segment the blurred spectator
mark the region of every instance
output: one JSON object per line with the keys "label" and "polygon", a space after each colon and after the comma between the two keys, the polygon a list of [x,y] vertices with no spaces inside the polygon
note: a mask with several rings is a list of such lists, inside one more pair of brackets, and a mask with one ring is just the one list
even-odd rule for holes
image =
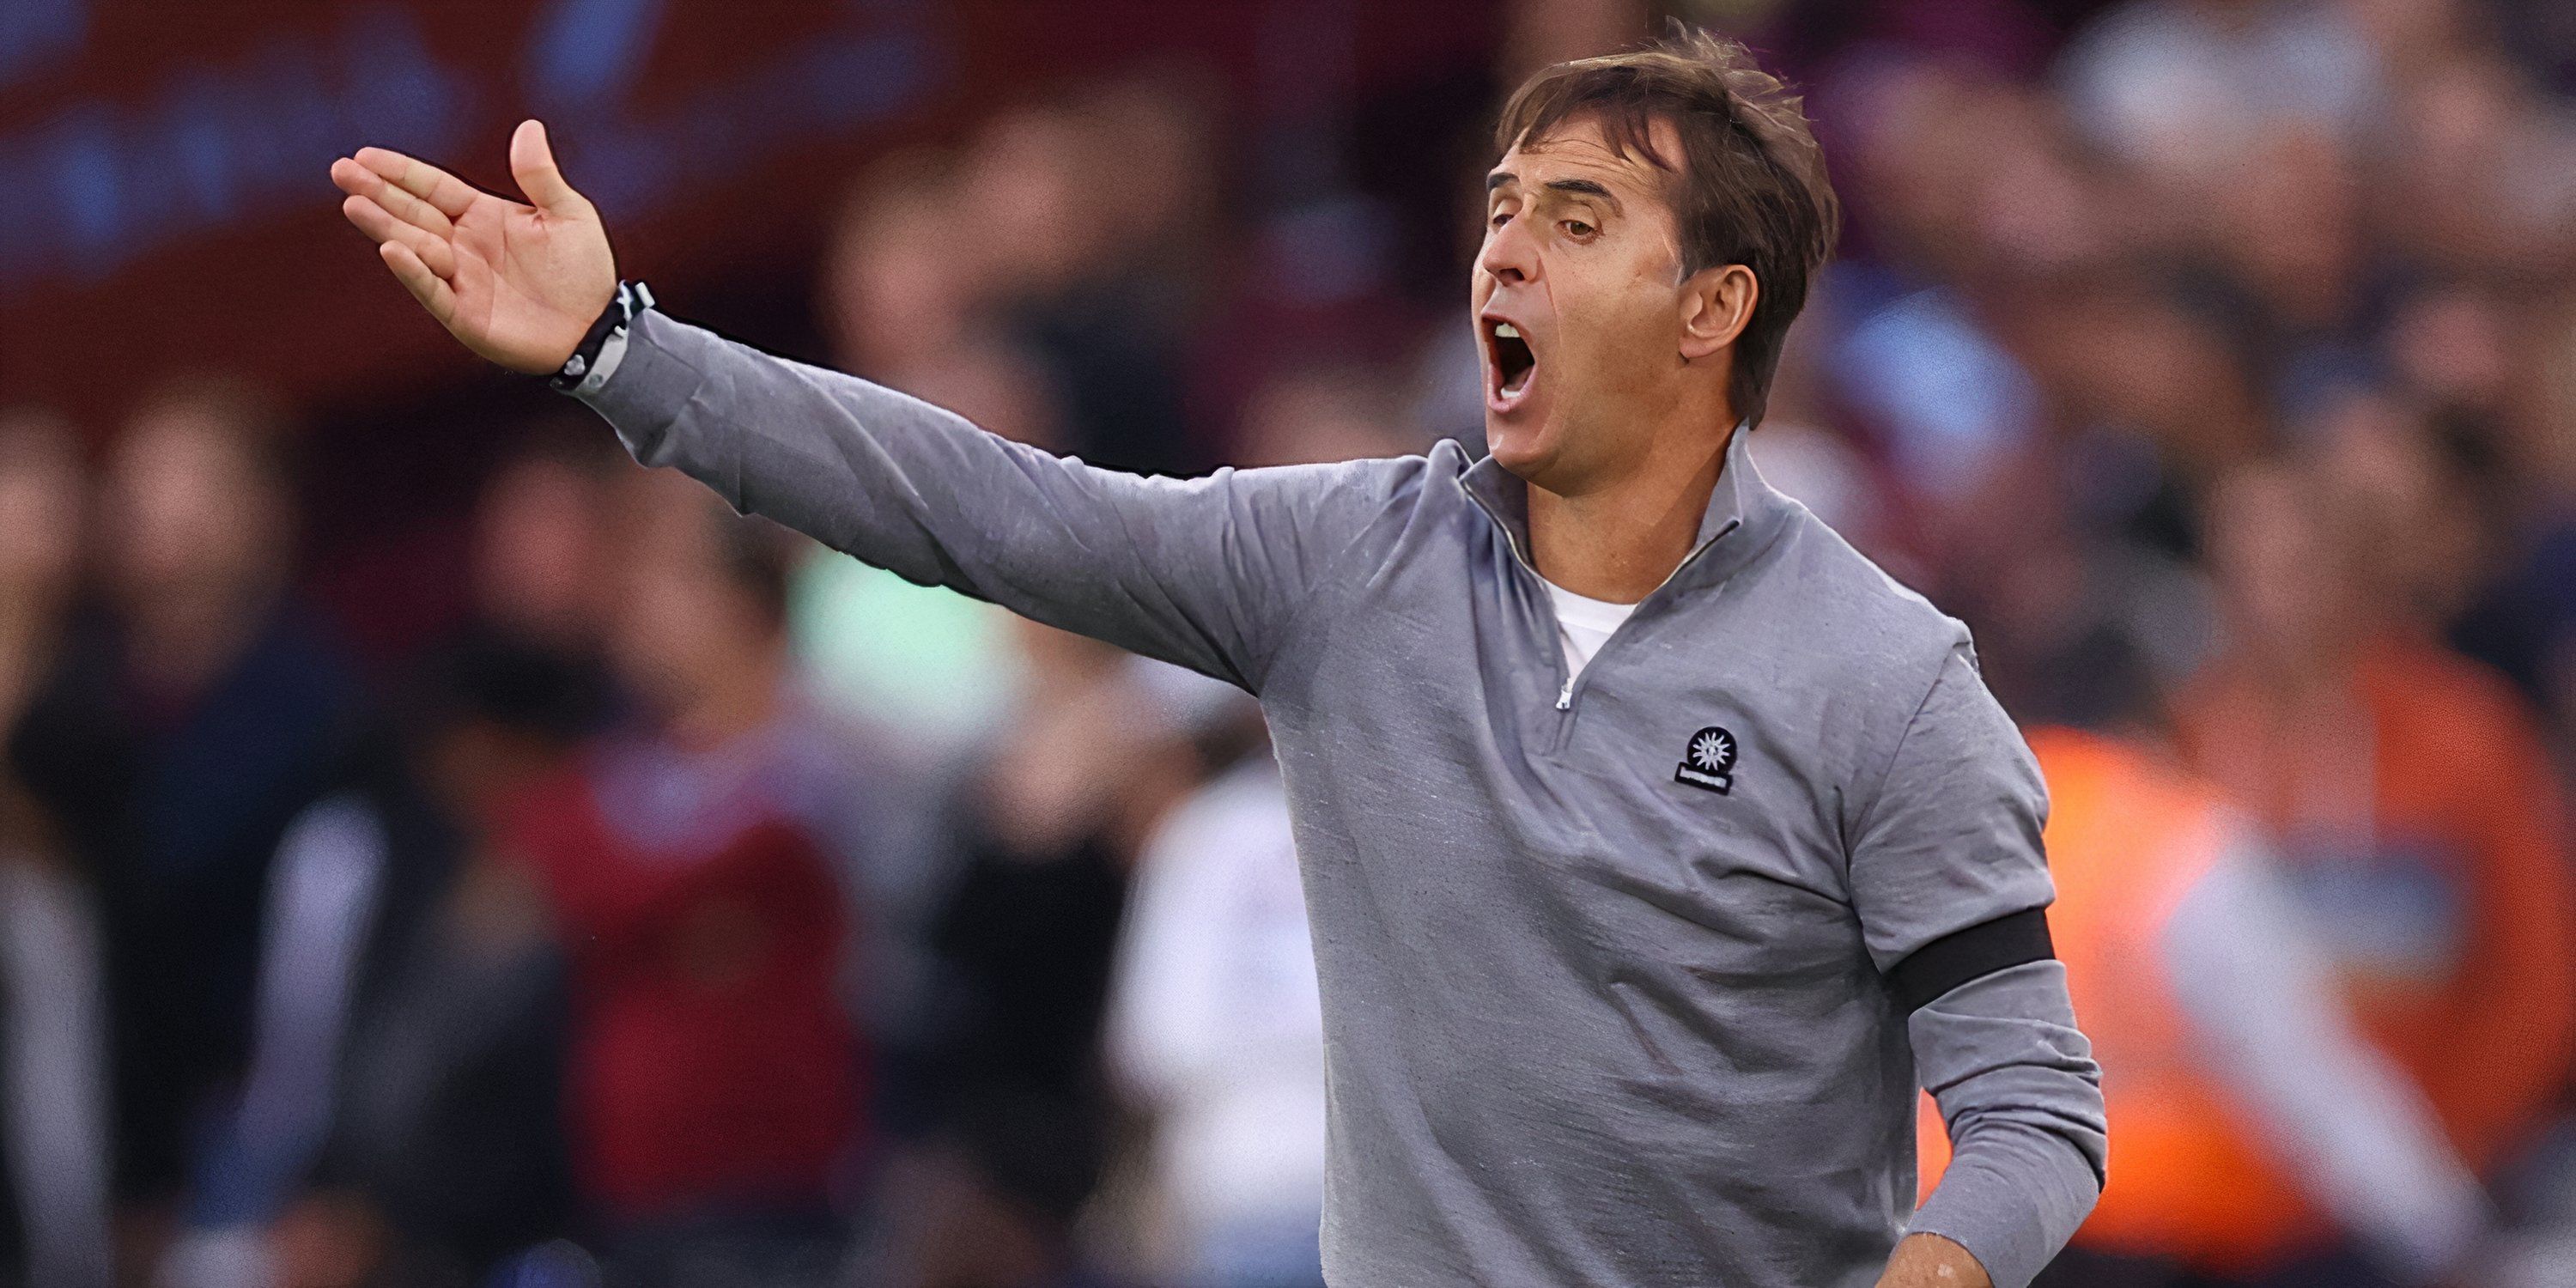
{"label": "blurred spectator", "polygon": [[191,1204],[192,1235],[175,1248],[163,1276],[174,1284],[328,1288],[368,1281],[424,1283],[473,1280],[501,1256],[567,1230],[570,1216],[556,1103],[561,970],[531,889],[487,844],[510,796],[558,760],[594,721],[582,675],[555,655],[527,647],[475,641],[432,659],[407,711],[408,735],[379,734],[353,755],[334,790],[296,817],[277,854],[266,904],[254,1052],[238,1099],[210,1145]]}
{"label": "blurred spectator", "polygon": [[295,515],[273,414],[250,393],[224,384],[181,386],[145,404],[115,446],[101,492],[106,612],[85,624],[19,722],[10,748],[18,774],[99,888],[112,1015],[120,1181],[135,1253],[147,1266],[202,1149],[222,1096],[249,1056],[251,1009],[269,861],[289,820],[321,790],[355,723],[357,683],[333,642],[285,591]]}
{"label": "blurred spectator", "polygon": [[[0,503],[0,593],[0,714],[13,724],[57,659],[79,572],[87,484],[72,428],[39,409],[0,409]],[[0,814],[9,841],[32,847],[44,842],[42,824],[9,778],[6,814]]]}
{"label": "blurred spectator", "polygon": [[2502,1163],[2564,1090],[2576,1028],[2576,932],[2558,785],[2529,716],[2499,680],[2406,630],[2383,610],[2386,569],[2360,535],[2405,528],[2402,517],[2333,505],[2325,484],[2268,466],[2235,478],[2219,496],[2210,539],[2229,642],[2183,700],[2183,741],[2193,761],[2251,811],[2272,836],[2367,1034],[2414,1077],[2462,1154],[2482,1170]]}
{"label": "blurred spectator", "polygon": [[595,668],[613,589],[606,527],[614,481],[624,473],[625,458],[592,415],[575,407],[532,422],[480,491],[474,516],[470,555],[471,630],[526,642],[573,661],[584,670]]}
{"label": "blurred spectator", "polygon": [[2367,126],[2385,91],[2377,50],[2352,20],[2348,6],[2329,0],[2145,0],[2125,6],[2087,32],[2069,52],[2062,74],[2079,119],[2091,135],[2123,159],[2179,179],[2196,180],[2238,161],[2246,151],[2283,132],[2315,127],[2349,137]]}
{"label": "blurred spectator", "polygon": [[920,1288],[1057,1285],[1089,1282],[1092,1262],[1075,1238],[1075,1223],[1098,1186],[1111,1149],[1111,1111],[1099,1059],[1114,954],[1133,860],[1156,821],[1205,773],[1183,710],[1158,693],[1162,665],[1143,663],[1096,641],[1013,618],[1027,676],[1011,718],[967,771],[949,805],[948,825],[963,858],[935,924],[939,982],[934,1025],[902,1065],[905,1130],[913,1139],[896,1186],[910,1195],[895,1215],[890,1279]]}
{"label": "blurred spectator", "polygon": [[2349,390],[2327,405],[2307,433],[2308,471],[2320,505],[2331,511],[2357,593],[2369,616],[2357,626],[2438,640],[2443,623],[2458,620],[2482,589],[2483,570],[2500,563],[2503,512],[2491,487],[2482,487],[2460,453],[2475,450],[2475,443],[2458,441],[2446,448],[2419,412],[2387,395]]}
{"label": "blurred spectator", "polygon": [[470,537],[470,619],[416,664],[393,727],[376,732],[351,759],[336,790],[301,815],[280,855],[266,918],[260,1045],[231,1127],[231,1168],[221,1175],[233,1242],[252,1244],[268,1282],[306,1288],[370,1281],[410,1284],[479,1280],[501,1258],[573,1228],[561,1114],[562,964],[528,875],[492,848],[520,793],[562,768],[572,750],[599,727],[609,703],[599,639],[607,598],[604,525],[615,453],[584,415],[538,422],[482,487]]}
{"label": "blurred spectator", "polygon": [[1063,109],[1005,113],[991,123],[965,157],[959,193],[987,256],[1003,320],[1037,353],[1064,396],[1064,451],[1101,465],[1147,472],[1192,473],[1212,462],[1188,432],[1181,371],[1192,275],[1202,251],[1198,225],[1209,212],[1213,157],[1205,137],[1207,112],[1182,81],[1137,78],[1094,88]]}
{"label": "blurred spectator", "polygon": [[537,869],[573,963],[575,997],[567,1089],[575,1173],[616,1275],[638,1284],[821,1283],[835,1271],[846,1238],[835,1192],[860,1138],[867,1093],[861,1045],[841,992],[850,956],[851,882],[864,876],[888,801],[845,731],[813,713],[791,666],[784,625],[789,547],[780,531],[733,515],[684,479],[659,473],[632,476],[615,533],[620,555],[609,642],[615,666],[640,703],[639,721],[583,754],[577,767],[524,797],[507,845]]}
{"label": "blurred spectator", "polygon": [[1397,411],[1398,394],[1380,372],[1360,365],[1321,364],[1280,374],[1262,387],[1244,408],[1237,437],[1236,463],[1246,467],[1304,464],[1396,455],[1419,449]]}
{"label": "blurred spectator", "polygon": [[[2328,1236],[2318,1213],[2372,1258],[2282,1281],[2348,1284],[2446,1282],[2484,1255],[2491,1217],[2477,1185],[2406,1076],[2362,1039],[2273,862],[2251,830],[2213,793],[2137,746],[2062,728],[2035,728],[2030,739],[2053,792],[2047,840],[2058,892],[2050,927],[2097,1056],[2125,1074],[2107,1093],[2124,1164],[2069,1249],[2041,1280],[2052,1288],[2136,1288],[2259,1281]],[[1940,1117],[1929,1110],[1920,1118],[1925,1193],[1948,1158]]]}
{"label": "blurred spectator", "polygon": [[981,264],[961,247],[947,156],[901,152],[877,162],[859,177],[834,219],[818,276],[820,320],[842,366],[901,388],[962,345],[977,322],[976,311],[984,290]]}
{"label": "blurred spectator", "polygon": [[568,1230],[571,1216],[558,1109],[561,967],[524,874],[493,856],[491,841],[513,799],[599,725],[608,699],[599,650],[607,464],[617,458],[583,419],[542,423],[483,487],[471,534],[471,619],[419,665],[397,728],[375,729],[354,748],[327,795],[296,817],[275,859],[262,919],[261,969],[252,1060],[198,1170],[188,1240],[175,1249],[163,1277],[179,1284],[324,1287],[379,1277],[406,1283],[478,1277],[502,1256]]}
{"label": "blurred spectator", "polygon": [[[87,885],[71,867],[54,826],[8,765],[0,765],[0,1053],[0,1085],[9,1089],[4,1118],[0,1116],[0,1155],[9,1161],[0,1210],[0,1277],[38,1288],[106,1288],[111,1271],[108,1207],[110,1144],[105,1099],[106,1052],[95,911]],[[14,725],[38,681],[55,666],[77,571],[87,486],[70,428],[40,411],[0,410],[0,727]]]}
{"label": "blurred spectator", "polygon": [[1205,110],[1182,79],[1141,77],[1090,88],[1070,101],[999,112],[956,156],[908,156],[880,165],[840,217],[829,262],[827,318],[852,369],[931,398],[924,384],[951,355],[998,334],[1036,354],[1045,382],[1062,391],[1062,408],[1045,432],[1049,446],[1107,466],[1155,471],[1187,471],[1202,463],[1184,422],[1179,361],[1202,225],[1212,210]]}
{"label": "blurred spectator", "polygon": [[563,961],[528,873],[493,847],[519,795],[557,770],[596,722],[594,677],[556,653],[495,640],[467,640],[430,659],[415,687],[400,761],[363,766],[350,791],[315,808],[367,808],[385,847],[383,892],[356,980],[328,1133],[319,1143],[307,1194],[278,1224],[279,1284],[315,1287],[346,1279],[411,1284],[480,1281],[498,1259],[574,1228],[560,1099],[566,1007]]}
{"label": "blurred spectator", "polygon": [[2088,524],[2187,559],[2198,555],[2200,497],[2217,478],[2266,451],[2275,435],[2249,350],[2209,308],[2188,301],[2176,286],[2139,272],[2119,270],[2056,284],[2055,298],[2027,318],[2026,346],[2043,386],[2082,441],[2075,451],[2080,477],[2098,485],[2068,498],[2086,505]]}
{"label": "blurred spectator", "polygon": [[1211,1288],[1311,1288],[1322,1283],[1318,1240],[1324,1167],[1324,1051],[1314,964],[1283,785],[1265,753],[1249,758],[1179,804],[1144,848],[1122,942],[1109,1031],[1110,1058],[1126,1089],[1156,1120],[1150,1186],[1155,1213],[1168,1225],[1176,1283]]}

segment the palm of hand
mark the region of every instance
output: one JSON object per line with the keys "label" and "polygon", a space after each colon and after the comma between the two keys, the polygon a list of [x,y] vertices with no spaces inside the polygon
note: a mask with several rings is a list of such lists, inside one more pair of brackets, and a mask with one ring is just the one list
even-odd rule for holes
{"label": "palm of hand", "polygon": [[331,177],[345,191],[344,214],[375,241],[386,264],[433,316],[472,351],[502,365],[533,374],[555,370],[573,352],[614,291],[617,269],[596,209],[567,185],[556,168],[542,128],[533,120],[520,126],[511,143],[511,166],[529,205],[481,192],[433,166],[384,149],[368,148],[334,163]]}
{"label": "palm of hand", "polygon": [[449,279],[455,295],[455,317],[442,320],[475,352],[501,365],[528,371],[553,371],[578,344],[614,288],[615,270],[596,220],[584,224],[551,216],[538,208],[479,193],[474,203],[454,223],[455,274]]}

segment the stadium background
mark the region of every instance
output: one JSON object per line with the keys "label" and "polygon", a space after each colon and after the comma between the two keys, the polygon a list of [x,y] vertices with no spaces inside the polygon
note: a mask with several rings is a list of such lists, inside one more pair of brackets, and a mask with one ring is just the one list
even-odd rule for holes
{"label": "stadium background", "polygon": [[[2512,1223],[2542,1228],[2576,1213],[2567,1077],[2576,1039],[2576,888],[2561,805],[2576,725],[2576,18],[2550,0],[1496,0],[1055,3],[1050,0],[574,0],[381,3],[10,0],[0,20],[0,700],[13,729],[0,811],[0,1133],[9,1281],[194,1285],[635,1281],[979,1285],[1299,1282],[1310,1245],[1320,1076],[1295,889],[1254,715],[1223,694],[822,555],[621,463],[605,429],[535,385],[480,368],[416,311],[338,214],[326,164],[363,143],[415,152],[504,193],[507,130],[542,114],[570,179],[603,207],[622,262],[680,316],[950,403],[999,431],[1140,470],[1333,458],[1478,435],[1477,369],[1460,305],[1498,96],[1532,67],[1629,43],[1671,16],[1735,31],[1808,89],[1851,226],[1791,351],[1755,452],[1771,478],[1976,631],[1991,684],[2024,721],[2150,728],[2272,835],[2371,1034],[2416,1076]],[[2336,1283],[2376,1282],[2338,1253],[2369,1239],[2313,1223],[2292,1257]]]}

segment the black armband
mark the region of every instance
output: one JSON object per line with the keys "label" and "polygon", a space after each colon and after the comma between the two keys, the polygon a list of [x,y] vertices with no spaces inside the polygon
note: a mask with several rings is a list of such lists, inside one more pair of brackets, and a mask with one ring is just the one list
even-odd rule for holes
{"label": "black armband", "polygon": [[576,395],[592,393],[603,385],[622,360],[633,319],[655,303],[649,288],[639,282],[621,281],[604,311],[591,326],[580,345],[548,382],[555,390]]}
{"label": "black armband", "polygon": [[2034,908],[2004,916],[1951,933],[1922,946],[1886,972],[1885,977],[1904,1012],[1908,1015],[1962,984],[2014,966],[2056,959],[2044,909]]}

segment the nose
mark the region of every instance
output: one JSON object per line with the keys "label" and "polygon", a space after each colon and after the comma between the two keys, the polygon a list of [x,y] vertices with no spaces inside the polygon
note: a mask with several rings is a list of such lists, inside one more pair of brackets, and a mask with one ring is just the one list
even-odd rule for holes
{"label": "nose", "polygon": [[1534,239],[1524,232],[1522,218],[1511,218],[1498,228],[1489,227],[1478,261],[1478,267],[1501,284],[1520,284],[1533,280],[1539,271]]}

